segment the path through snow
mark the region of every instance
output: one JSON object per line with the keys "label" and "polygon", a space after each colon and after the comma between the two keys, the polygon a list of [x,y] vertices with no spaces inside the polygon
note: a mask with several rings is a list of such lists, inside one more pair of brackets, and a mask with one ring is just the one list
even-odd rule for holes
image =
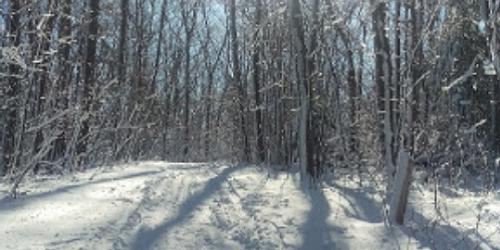
{"label": "path through snow", "polygon": [[[17,200],[0,199],[0,249],[224,249],[455,249],[500,249],[500,205],[498,193],[482,198],[473,193],[469,193],[460,198],[448,198],[444,211],[446,219],[437,219],[433,212],[431,190],[423,190],[413,193],[407,226],[390,228],[385,225],[382,210],[380,192],[374,185],[361,188],[348,179],[336,180],[330,186],[310,189],[302,185],[297,174],[264,170],[254,166],[210,164],[183,164],[156,162],[146,162],[108,168],[96,169],[70,176],[55,178],[31,180],[20,188],[27,193]],[[5,195],[6,186],[1,184],[0,195]],[[476,230],[478,214],[483,216]]]}

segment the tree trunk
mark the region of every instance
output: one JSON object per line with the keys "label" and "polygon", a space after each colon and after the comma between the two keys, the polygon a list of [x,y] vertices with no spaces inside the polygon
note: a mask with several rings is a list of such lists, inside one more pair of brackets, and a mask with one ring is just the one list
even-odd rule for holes
{"label": "tree trunk", "polygon": [[128,106],[129,93],[127,83],[127,62],[126,58],[127,52],[127,42],[129,7],[129,0],[121,0],[120,5],[121,16],[119,34],[118,55],[117,76],[118,82],[117,84],[122,91],[119,97],[119,101],[117,109],[120,114],[115,119],[114,146],[115,144],[114,152],[114,156],[115,160],[120,159],[121,155],[119,152],[122,151],[122,146],[120,146],[123,134],[124,134],[120,128],[128,115],[129,111]]}
{"label": "tree trunk", "polygon": [[405,116],[400,116],[401,132],[404,138],[399,144],[399,152],[397,165],[397,169],[394,182],[393,187],[389,186],[390,190],[390,197],[389,218],[392,223],[403,224],[410,190],[413,165],[411,158],[415,148],[414,136],[416,120],[418,116],[418,108],[420,84],[416,84],[416,80],[420,77],[421,72],[420,68],[423,61],[423,49],[422,42],[420,41],[422,17],[419,8],[422,7],[414,4],[419,0],[414,0],[409,7],[411,11],[411,30],[412,34],[409,35],[408,50],[410,51],[408,57],[408,64],[410,65],[409,80],[407,84],[403,86],[405,91],[403,96],[409,96],[404,103],[400,105],[404,112]]}
{"label": "tree trunk", "polygon": [[79,162],[80,164],[85,163],[86,157],[82,154],[86,153],[89,142],[90,123],[91,109],[93,98],[93,91],[95,86],[96,76],[95,78],[96,57],[96,53],[98,33],[99,0],[89,0],[89,12],[90,22],[88,25],[88,29],[87,46],[85,58],[84,72],[82,100],[82,107],[83,115],[78,147]]}
{"label": "tree trunk", "polygon": [[261,43],[259,34],[261,29],[262,4],[262,0],[256,0],[255,13],[255,19],[254,44],[254,49],[252,61],[254,71],[253,73],[253,77],[255,96],[255,103],[256,107],[255,118],[255,122],[257,142],[257,159],[261,162],[265,160],[264,137],[263,133],[262,118],[262,105],[260,91],[260,74],[261,70],[260,67],[260,63]]}
{"label": "tree trunk", "polygon": [[[71,35],[72,30],[71,27],[71,8],[72,0],[65,0],[60,4],[61,8],[59,28],[58,61],[59,59],[58,72],[59,78],[56,84],[56,108],[59,113],[68,108],[69,84],[71,73],[70,52],[71,46],[70,42],[72,38]],[[58,160],[65,155],[65,150],[67,150],[66,139],[67,122],[64,119],[68,117],[66,116],[57,121],[58,133],[57,138],[54,143],[53,156],[53,160]],[[64,165],[65,161],[60,164]]]}
{"label": "tree trunk", "polygon": [[[184,67],[184,89],[185,87],[184,98],[184,151],[183,149],[184,160],[186,160],[189,155],[190,131],[190,121],[191,111],[190,107],[191,89],[191,71],[190,73],[191,65],[190,67],[191,59],[191,44],[197,19],[197,6],[193,6],[192,10],[187,10],[185,1],[183,0],[182,3],[182,9],[181,9],[186,41],[185,40],[184,52],[184,56],[185,62]],[[191,13],[193,16],[189,17]]]}
{"label": "tree trunk", "polygon": [[412,28],[411,33],[411,45],[410,52],[411,77],[410,77],[413,87],[411,91],[412,96],[411,107],[412,118],[411,119],[413,123],[410,129],[409,141],[410,145],[410,153],[414,152],[416,144],[415,141],[414,136],[419,115],[420,94],[421,88],[422,90],[421,84],[415,84],[420,77],[422,73],[422,65],[424,57],[423,50],[423,42],[421,41],[423,20],[422,5],[421,0],[412,0],[410,5],[411,15],[411,24]]}
{"label": "tree trunk", "polygon": [[401,149],[399,153],[398,160],[398,169],[394,185],[393,193],[391,197],[390,206],[389,217],[391,221],[401,225],[404,223],[404,218],[406,210],[409,192],[411,182],[412,170],[412,165],[410,161],[409,154],[405,150]]}
{"label": "tree trunk", "polygon": [[[392,82],[393,90],[393,95],[391,103],[392,116],[392,128],[394,135],[392,138],[392,148],[398,148],[399,146],[398,142],[400,127],[400,116],[401,118],[400,110],[401,88],[400,89],[401,73],[401,9],[401,0],[397,0],[396,3],[395,19],[394,23],[395,27],[395,38],[394,36],[395,45],[393,59],[394,57],[393,78]],[[396,162],[397,159],[396,150],[394,150],[392,157],[393,162]]]}
{"label": "tree trunk", "polygon": [[126,81],[127,67],[126,57],[127,47],[127,35],[129,8],[129,0],[121,0],[121,6],[120,4],[121,14],[121,21],[120,26],[118,52],[118,76],[119,86],[124,87]]}
{"label": "tree trunk", "polygon": [[152,85],[155,85],[156,83],[157,76],[159,71],[160,63],[161,50],[164,40],[163,42],[164,30],[164,26],[166,18],[168,9],[167,7],[168,3],[168,0],[163,0],[161,8],[159,28],[159,32],[156,50],[156,55],[153,72]]}
{"label": "tree trunk", "polygon": [[307,117],[308,123],[307,130],[307,154],[308,168],[309,175],[315,178],[319,177],[320,172],[319,165],[319,155],[321,147],[321,142],[320,144],[318,121],[321,119],[317,116],[318,108],[315,104],[316,95],[315,91],[317,88],[317,83],[320,76],[318,69],[318,44],[320,25],[319,13],[320,11],[320,0],[314,0],[312,8],[312,23],[309,47],[305,49],[307,63],[306,68],[307,98],[309,109],[308,107]]}
{"label": "tree trunk", "polygon": [[374,45],[375,47],[375,81],[377,88],[377,97],[378,109],[382,116],[379,120],[382,120],[381,137],[383,144],[383,151],[386,174],[389,179],[388,185],[390,189],[395,170],[393,160],[393,153],[392,142],[393,132],[391,126],[391,101],[390,90],[391,72],[390,51],[388,37],[387,39],[385,28],[386,7],[385,3],[377,3],[377,4],[373,13],[373,18],[375,37]]}
{"label": "tree trunk", "polygon": [[[7,81],[8,88],[5,92],[5,96],[11,100],[7,104],[7,115],[5,121],[6,123],[4,135],[3,154],[3,161],[4,165],[3,170],[0,174],[3,175],[9,174],[15,169],[14,162],[15,154],[14,150],[16,142],[16,130],[18,122],[19,94],[19,75],[21,72],[20,66],[14,63],[9,63],[8,70],[9,75]],[[21,8],[19,0],[10,0],[10,24],[9,33],[11,37],[10,40],[10,45],[17,48],[20,44],[21,25],[20,24],[20,10]]]}
{"label": "tree trunk", "polygon": [[290,15],[291,21],[292,44],[294,53],[295,69],[297,80],[299,94],[300,106],[298,136],[298,140],[299,162],[301,167],[310,174],[309,157],[308,143],[309,119],[309,92],[307,74],[307,58],[306,60],[307,52],[305,42],[302,15],[301,8],[299,0],[289,0]]}
{"label": "tree trunk", "polygon": [[231,45],[232,49],[231,52],[233,67],[233,78],[234,84],[238,91],[238,103],[240,115],[240,123],[241,133],[243,137],[244,149],[244,153],[243,157],[245,161],[250,161],[250,149],[248,140],[248,136],[246,120],[245,94],[246,90],[244,89],[243,84],[241,77],[241,70],[239,58],[238,53],[239,49],[239,45],[238,41],[236,23],[236,5],[235,0],[230,0],[230,23]]}
{"label": "tree trunk", "polygon": [[[42,115],[47,107],[46,100],[51,99],[47,94],[47,85],[49,81],[49,71],[50,59],[47,55],[49,51],[53,28],[55,17],[57,2],[53,2],[52,0],[49,0],[47,13],[50,15],[44,28],[42,37],[40,40],[41,48],[35,60],[42,62],[40,66],[41,72],[37,73],[35,79],[39,80],[38,81],[38,87],[37,104],[36,111],[38,115]],[[41,152],[44,141],[44,133],[43,129],[39,129],[35,136],[35,144],[34,146],[35,152]],[[35,167],[34,171],[37,173],[41,164],[35,162]],[[54,150],[51,149],[52,152],[48,152],[49,156],[54,154]],[[44,154],[40,160],[47,158]]]}
{"label": "tree trunk", "polygon": [[356,134],[357,136],[356,127],[357,104],[358,94],[358,83],[356,79],[356,71],[354,61],[354,54],[351,46],[351,42],[344,30],[339,27],[335,30],[337,30],[347,50],[346,54],[347,64],[347,80],[348,86],[349,108],[349,116],[350,122],[349,127],[350,131],[349,136],[349,153],[354,154],[360,153],[357,150],[357,145]]}

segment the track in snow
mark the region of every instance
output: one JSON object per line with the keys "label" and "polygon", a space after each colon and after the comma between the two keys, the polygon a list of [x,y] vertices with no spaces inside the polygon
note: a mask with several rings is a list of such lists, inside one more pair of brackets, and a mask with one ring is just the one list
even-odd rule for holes
{"label": "track in snow", "polygon": [[[499,213],[491,200],[484,205],[489,211],[484,217],[482,230],[473,234],[466,234],[467,224],[462,228],[437,223],[432,230],[427,227],[418,227],[415,222],[430,221],[431,215],[409,211],[414,216],[407,227],[390,229],[384,223],[380,194],[374,187],[359,188],[352,182],[340,180],[325,188],[306,188],[299,180],[298,174],[266,170],[253,166],[228,166],[213,164],[181,164],[157,162],[146,162],[115,167],[111,169],[96,169],[75,175],[38,181],[34,179],[21,188],[28,193],[18,200],[0,200],[0,249],[225,249],[397,249],[401,248],[418,249],[430,249],[451,246],[456,249],[467,249],[474,246],[480,249],[494,249],[500,247],[500,239],[494,233],[500,229],[494,222]],[[463,221],[473,223],[474,219],[462,212]],[[423,196],[412,199],[423,202],[431,198]],[[453,239],[453,235],[463,235],[458,239]],[[474,201],[470,198],[456,202]],[[6,186],[0,186],[0,191],[5,190]],[[431,235],[439,235],[435,240]]]}

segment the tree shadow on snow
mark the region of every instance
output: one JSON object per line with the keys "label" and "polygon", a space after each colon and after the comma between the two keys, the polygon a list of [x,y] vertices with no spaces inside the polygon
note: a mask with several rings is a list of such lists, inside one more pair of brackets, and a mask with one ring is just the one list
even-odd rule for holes
{"label": "tree shadow on snow", "polygon": [[344,187],[334,183],[332,187],[336,189],[343,198],[349,203],[350,209],[344,208],[345,214],[354,218],[360,220],[372,223],[378,223],[383,222],[383,216],[381,210],[381,208],[377,206],[376,201],[369,197],[368,190]]}
{"label": "tree shadow on snow", "polygon": [[183,163],[168,163],[168,170],[190,171],[195,170],[200,170],[208,168],[213,168],[218,166],[217,164],[213,163],[194,163],[189,164]]}
{"label": "tree shadow on snow", "polygon": [[444,221],[436,222],[425,217],[413,208],[409,206],[409,210],[407,215],[405,225],[408,222],[413,222],[419,225],[412,228],[405,226],[400,227],[401,231],[410,237],[415,238],[422,248],[439,249],[454,249],[459,250],[482,249],[479,245],[481,244],[486,245],[491,249],[495,249],[495,247],[491,246],[489,242],[478,234],[474,232],[474,230],[463,231],[453,227]]}
{"label": "tree shadow on snow", "polygon": [[301,184],[301,189],[307,197],[311,205],[311,208],[307,216],[307,220],[302,226],[301,230],[303,235],[303,240],[302,245],[297,248],[299,249],[308,250],[315,249],[348,249],[346,245],[338,240],[332,239],[332,234],[336,234],[340,235],[344,233],[344,229],[333,225],[329,225],[327,222],[328,217],[331,213],[330,205],[322,190],[317,187],[308,187],[308,185]]}
{"label": "tree shadow on snow", "polygon": [[232,173],[242,169],[247,166],[240,165],[225,168],[221,173],[209,180],[205,185],[202,190],[189,197],[182,203],[178,209],[178,214],[169,220],[153,228],[141,228],[135,237],[131,245],[131,249],[138,250],[147,250],[153,247],[160,237],[168,235],[169,231],[173,229],[177,225],[182,223],[189,219],[191,214],[195,211],[195,209],[211,196],[213,194],[219,190],[222,185]]}
{"label": "tree shadow on snow", "polygon": [[161,170],[150,170],[117,177],[110,178],[106,178],[98,180],[86,182],[60,187],[54,190],[50,190],[46,192],[43,192],[30,195],[30,194],[22,196],[16,199],[13,199],[9,197],[5,197],[0,200],[0,211],[16,209],[21,208],[35,201],[44,199],[48,197],[72,191],[72,190],[87,186],[122,180],[137,178],[152,175],[158,174],[162,172]]}

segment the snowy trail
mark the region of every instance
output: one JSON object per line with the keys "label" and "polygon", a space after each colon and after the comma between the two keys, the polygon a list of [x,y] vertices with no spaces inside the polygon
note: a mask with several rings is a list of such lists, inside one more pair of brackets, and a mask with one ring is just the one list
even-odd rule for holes
{"label": "snowy trail", "polygon": [[[176,214],[162,223],[151,228],[146,228],[142,227],[135,237],[132,243],[132,249],[150,249],[156,242],[160,238],[164,235],[168,235],[169,233],[175,226],[183,223],[190,219],[197,208],[207,199],[220,189],[222,184],[228,177],[231,173],[236,171],[241,167],[227,167],[219,174],[208,180],[201,190],[197,191],[190,196],[185,198],[185,199],[176,210]],[[186,195],[187,190],[193,190],[193,185],[191,185],[186,189],[185,184],[182,187],[184,191],[180,192],[184,198]],[[179,198],[177,198],[173,204],[179,204]]]}
{"label": "snowy trail", "polygon": [[0,249],[64,249],[69,246],[76,248],[83,248],[97,241],[101,241],[101,232],[108,224],[115,223],[120,220],[140,197],[140,189],[148,179],[162,172],[160,168],[143,169],[129,169],[123,173],[116,172],[102,173],[83,173],[74,178],[66,177],[62,180],[52,179],[37,183],[33,183],[23,189],[28,191],[27,195],[15,201],[0,201],[0,220],[3,225],[1,234],[3,239],[0,244]]}
{"label": "snowy trail", "polygon": [[[115,167],[110,169],[96,169],[66,177],[32,180],[22,187],[27,193],[17,200],[0,199],[0,249],[215,249],[436,249],[500,249],[500,204],[497,194],[483,200],[480,210],[461,211],[456,204],[476,204],[480,198],[471,193],[462,199],[449,199],[446,210],[450,219],[446,223],[434,220],[433,214],[428,213],[432,198],[428,191],[416,192],[411,202],[410,220],[407,227],[391,229],[384,224],[380,194],[373,186],[358,188],[354,181],[339,180],[323,188],[305,188],[297,174],[264,170],[254,166],[205,164],[181,164],[157,162],[145,162]],[[470,231],[475,225],[475,211],[483,211],[480,230]],[[0,184],[0,193],[8,188]]]}

